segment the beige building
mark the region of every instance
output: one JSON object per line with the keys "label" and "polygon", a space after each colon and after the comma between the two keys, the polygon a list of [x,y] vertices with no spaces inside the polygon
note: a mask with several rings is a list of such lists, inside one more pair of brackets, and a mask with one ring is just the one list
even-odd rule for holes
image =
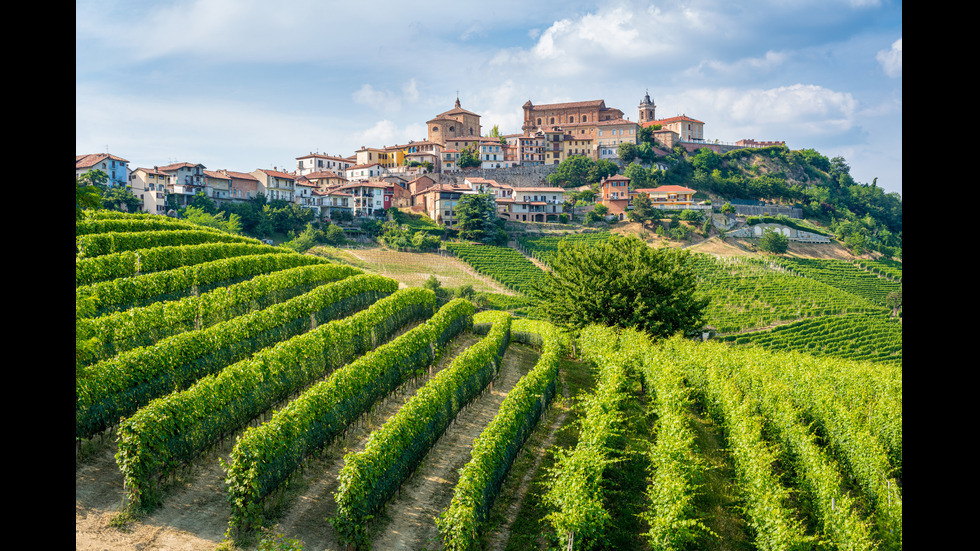
{"label": "beige building", "polygon": [[258,182],[258,191],[264,194],[268,200],[282,200],[293,203],[295,194],[295,175],[275,170],[261,169],[257,169],[250,173]]}
{"label": "beige building", "polygon": [[461,150],[463,149],[455,145],[448,145],[446,141],[452,138],[468,138],[478,141],[482,131],[480,121],[480,116],[462,108],[459,99],[457,98],[453,109],[442,113],[427,122],[428,132],[427,141],[437,143],[443,146]]}
{"label": "beige building", "polygon": [[498,211],[498,216],[506,220],[524,222],[548,222],[557,221],[559,216],[563,213],[564,189],[559,187],[519,187],[513,189],[510,197],[497,199]]}
{"label": "beige building", "polygon": [[204,170],[205,194],[217,204],[227,202],[230,198],[230,190],[231,178],[222,172],[218,171],[214,171]]}
{"label": "beige building", "polygon": [[168,174],[155,168],[151,169],[141,167],[131,171],[129,180],[132,193],[143,201],[142,211],[154,214],[166,214],[166,201]]}

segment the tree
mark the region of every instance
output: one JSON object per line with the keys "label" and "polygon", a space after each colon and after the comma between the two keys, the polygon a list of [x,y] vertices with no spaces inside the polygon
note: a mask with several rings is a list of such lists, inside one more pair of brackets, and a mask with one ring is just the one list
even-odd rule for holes
{"label": "tree", "polygon": [[587,183],[594,184],[599,183],[605,178],[616,174],[619,168],[617,164],[610,160],[604,159],[600,159],[596,161],[593,161],[588,173]]}
{"label": "tree", "polygon": [[186,220],[203,226],[215,228],[233,234],[240,234],[242,229],[241,219],[239,215],[231,212],[225,220],[225,212],[219,212],[212,214],[200,208],[190,205],[184,209],[183,216]]}
{"label": "tree", "polygon": [[108,187],[96,186],[101,188],[102,198],[101,197],[102,208],[109,210],[114,210],[133,213],[142,211],[143,201],[134,195],[129,187]]}
{"label": "tree", "polygon": [[577,155],[568,158],[561,162],[552,173],[547,176],[547,181],[551,186],[570,187],[577,187],[589,183],[590,173],[593,164],[592,160],[585,156]]}
{"label": "tree", "polygon": [[460,169],[480,167],[481,163],[478,152],[468,145],[461,152],[457,165]]}
{"label": "tree", "polygon": [[680,332],[688,333],[703,328],[708,299],[698,297],[692,256],[689,251],[669,248],[652,248],[636,237],[612,236],[608,241],[600,243],[578,243],[562,241],[550,261],[552,269],[543,280],[533,283],[531,293],[538,302],[538,307],[554,324],[570,330],[577,330],[593,323],[643,330],[653,337],[667,337]]}
{"label": "tree", "polygon": [[788,248],[788,237],[782,233],[769,227],[763,231],[763,235],[760,240],[760,249],[764,251],[776,254],[784,254]]}
{"label": "tree", "polygon": [[636,222],[643,222],[652,218],[653,212],[653,205],[648,193],[639,192],[633,199],[633,209],[628,214],[629,220]]}
{"label": "tree", "polygon": [[89,170],[80,176],[76,177],[76,221],[80,220],[83,215],[83,211],[87,209],[98,209],[101,205],[101,199],[102,195],[98,186],[108,180],[108,175],[103,171],[97,169],[95,170]]}
{"label": "tree", "polygon": [[495,221],[497,217],[497,210],[494,196],[490,194],[464,194],[456,204],[455,211],[458,223],[456,227],[460,238],[487,243],[497,243],[497,227]]}
{"label": "tree", "polygon": [[624,164],[628,164],[634,161],[637,157],[638,150],[636,144],[629,142],[622,142],[617,149],[617,154],[619,158]]}

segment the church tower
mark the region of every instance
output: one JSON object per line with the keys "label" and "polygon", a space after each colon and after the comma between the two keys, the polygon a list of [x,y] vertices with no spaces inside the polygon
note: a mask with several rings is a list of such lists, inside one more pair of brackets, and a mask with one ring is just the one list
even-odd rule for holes
{"label": "church tower", "polygon": [[638,107],[639,111],[639,122],[641,125],[651,121],[656,120],[655,111],[656,106],[650,98],[648,91]]}

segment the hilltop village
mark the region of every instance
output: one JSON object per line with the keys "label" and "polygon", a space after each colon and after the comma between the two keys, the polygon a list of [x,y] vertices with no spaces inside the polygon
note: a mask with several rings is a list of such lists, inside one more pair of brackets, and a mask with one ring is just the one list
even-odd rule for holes
{"label": "hilltop village", "polygon": [[[362,146],[351,155],[307,154],[296,157],[296,168],[276,167],[245,172],[223,168],[211,169],[200,163],[182,162],[157,166],[131,168],[127,159],[109,153],[76,155],[76,177],[96,168],[108,174],[108,187],[128,187],[142,202],[142,212],[161,214],[190,204],[199,192],[218,204],[248,201],[262,193],[268,200],[284,200],[314,211],[321,221],[354,220],[379,216],[390,208],[409,209],[449,228],[456,224],[454,205],[464,194],[491,193],[495,198],[500,219],[525,222],[555,222],[562,216],[565,188],[542,185],[513,185],[475,175],[490,170],[503,175],[510,171],[539,174],[538,183],[557,165],[576,155],[623,165],[618,150],[623,143],[639,144],[640,128],[651,127],[654,140],[666,149],[655,151],[660,156],[679,145],[690,151],[708,146],[717,153],[737,148],[774,145],[784,143],[741,140],[733,144],[706,143],[703,122],[683,114],[658,120],[654,103],[647,92],[638,106],[638,121],[631,121],[621,109],[607,106],[603,100],[534,105],[529,99],[523,106],[521,133],[501,135],[496,127],[486,132],[479,115],[464,108],[457,97],[454,107],[427,120],[427,137],[401,145]],[[695,208],[692,189],[677,185],[629,190],[629,180],[618,174],[603,180],[598,201],[608,207],[608,217],[622,220],[636,194],[647,194],[654,205],[664,208]]]}

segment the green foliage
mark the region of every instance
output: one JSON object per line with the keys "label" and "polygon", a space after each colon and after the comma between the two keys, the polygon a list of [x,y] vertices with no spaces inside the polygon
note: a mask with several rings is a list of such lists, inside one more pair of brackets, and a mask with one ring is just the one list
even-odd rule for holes
{"label": "green foliage", "polygon": [[445,248],[473,267],[476,271],[493,279],[518,292],[528,292],[533,282],[543,277],[544,272],[513,248],[488,245],[482,245],[445,242]]}
{"label": "green foliage", "polygon": [[490,244],[503,245],[507,241],[504,234],[502,243],[499,228],[496,223],[497,218],[497,210],[495,198],[490,194],[463,194],[455,206],[458,235],[462,239]]}
{"label": "green foliage", "polygon": [[701,329],[708,300],[694,296],[697,284],[690,253],[680,249],[651,248],[637,238],[612,236],[608,241],[591,244],[562,243],[550,261],[553,270],[539,283],[532,285],[531,294],[537,299],[542,310],[556,326],[577,330],[594,323],[625,328],[636,328],[656,337]]}
{"label": "green foliage", "polygon": [[637,145],[631,142],[623,142],[618,145],[617,150],[617,155],[624,164],[631,164],[637,157]]}
{"label": "green foliage", "polygon": [[633,200],[633,209],[628,212],[629,219],[634,222],[642,222],[650,220],[653,215],[653,204],[648,194],[644,193],[638,193]]}
{"label": "green foliage", "polygon": [[102,208],[109,210],[113,210],[125,212],[141,212],[144,202],[133,194],[129,186],[123,187],[116,186],[108,187],[102,186]]}
{"label": "green foliage", "polygon": [[[210,376],[203,377],[185,390],[171,393],[141,408],[120,423],[116,460],[123,474],[130,503],[142,509],[151,509],[159,502],[160,492],[158,481],[216,444],[221,438],[242,428],[251,420],[277,403],[336,369],[388,340],[404,325],[432,316],[434,303],[432,294],[421,288],[400,290],[376,302],[377,294],[353,308],[334,309],[335,319],[323,316],[316,328],[294,335],[284,335],[274,344],[263,345],[254,355],[240,359]],[[352,283],[362,275],[346,280]]]}
{"label": "green foliage", "polygon": [[164,339],[152,346],[136,348],[95,364],[87,369],[82,377],[76,381],[76,438],[89,438],[118,422],[121,416],[130,415],[154,399],[174,391],[186,388],[196,381],[281,340],[309,331],[314,324],[323,323],[366,307],[397,289],[397,283],[381,276],[364,274],[351,277],[338,282],[320,286],[307,293],[267,308],[198,330],[180,333]]}
{"label": "green foliage", "polygon": [[454,489],[452,502],[436,519],[446,550],[462,551],[475,548],[492,504],[514,460],[557,391],[559,362],[568,340],[550,323],[538,321],[514,320],[511,327],[512,340],[542,346],[541,354],[536,364],[529,373],[520,379],[504,400],[493,419],[474,442],[470,461],[460,470],[460,477]]}
{"label": "green foliage", "polygon": [[457,162],[457,166],[462,169],[480,167],[482,163],[479,157],[478,151],[471,146],[467,146],[461,151],[460,156]]}
{"label": "green foliage", "polygon": [[232,234],[240,234],[242,229],[241,218],[238,214],[218,212],[211,213],[204,209],[190,205],[183,210],[183,218],[190,222],[201,226],[213,228]]}
{"label": "green foliage", "polygon": [[226,258],[256,254],[282,254],[286,251],[274,249],[264,245],[250,242],[241,243],[231,242],[206,242],[198,244],[152,247],[106,254],[101,256],[88,258],[76,258],[76,287],[90,285],[99,282],[195,265]]}
{"label": "green foliage", "polygon": [[103,281],[76,288],[76,297],[86,296],[92,298],[97,316],[165,300],[174,300],[199,293],[246,277],[299,266],[326,263],[321,259],[307,255],[298,255],[286,249],[266,247],[260,253],[233,257],[146,274]]}
{"label": "green foliage", "polygon": [[83,218],[83,212],[87,209],[98,209],[102,204],[101,200],[102,196],[99,186],[103,185],[108,179],[108,175],[103,171],[97,169],[95,170],[90,170],[76,178],[76,222]]}
{"label": "green foliage", "polygon": [[617,173],[618,167],[614,162],[607,160],[600,160],[596,161],[582,155],[574,155],[562,161],[546,179],[549,185],[560,187],[576,187],[600,182],[604,178]]}
{"label": "green foliage", "polygon": [[775,254],[784,254],[787,250],[789,241],[788,237],[781,232],[776,230],[771,227],[766,227],[759,242],[759,248],[763,251]]}
{"label": "green foliage", "polygon": [[491,312],[491,327],[484,338],[455,357],[448,367],[440,371],[410,398],[395,415],[373,434],[362,452],[347,454],[339,475],[339,487],[336,493],[337,514],[331,521],[341,540],[362,549],[368,545],[367,522],[394,493],[402,483],[418,466],[425,455],[461,409],[480,393],[497,373],[503,355],[511,339],[511,315],[501,312]]}
{"label": "green foliage", "polygon": [[[226,466],[226,479],[232,511],[228,532],[250,530],[260,523],[261,505],[263,499],[288,480],[308,456],[316,453],[344,432],[348,426],[375,404],[408,380],[412,379],[433,362],[446,343],[462,331],[472,327],[473,305],[464,300],[451,301],[432,315],[432,307],[435,297],[431,292],[417,288],[400,291],[405,296],[428,297],[427,320],[391,341],[367,352],[346,365],[340,366],[324,380],[317,382],[261,426],[248,429],[236,445]],[[394,329],[400,324],[389,324]]]}

